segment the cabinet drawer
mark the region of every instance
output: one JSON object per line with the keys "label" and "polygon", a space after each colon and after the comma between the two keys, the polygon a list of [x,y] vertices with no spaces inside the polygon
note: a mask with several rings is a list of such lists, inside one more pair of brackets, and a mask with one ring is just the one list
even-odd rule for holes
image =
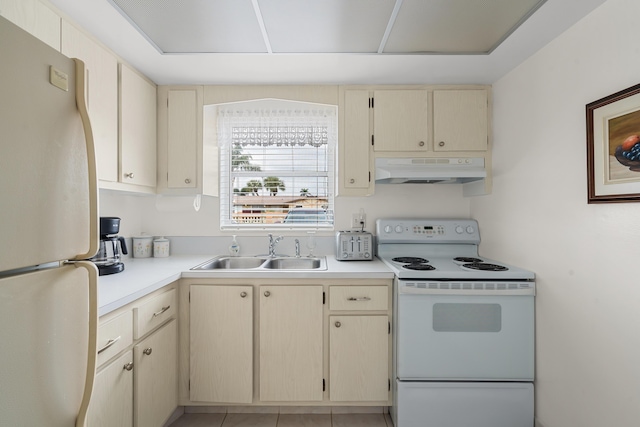
{"label": "cabinet drawer", "polygon": [[132,319],[132,311],[127,311],[104,323],[100,323],[98,330],[97,346],[98,350],[98,355],[97,362],[98,366],[102,364],[127,347],[132,344],[133,340]]}
{"label": "cabinet drawer", "polygon": [[388,310],[388,286],[330,286],[330,310],[351,310],[355,311],[368,310]]}
{"label": "cabinet drawer", "polygon": [[154,297],[134,308],[133,312],[134,318],[134,338],[137,339],[149,332],[169,319],[175,317],[177,309],[176,293],[175,288],[171,290]]}

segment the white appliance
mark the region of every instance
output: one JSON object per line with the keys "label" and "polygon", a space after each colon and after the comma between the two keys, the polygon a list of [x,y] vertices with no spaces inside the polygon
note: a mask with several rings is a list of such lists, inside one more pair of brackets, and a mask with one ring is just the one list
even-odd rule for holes
{"label": "white appliance", "polygon": [[64,56],[0,16],[0,198],[2,205],[0,211],[0,313],[0,426],[43,426],[54,427],[83,426],[93,385],[95,369],[97,314],[97,270],[94,264],[83,260],[95,255],[98,245],[97,186],[92,136],[84,99],[85,75],[84,64]]}
{"label": "white appliance", "polygon": [[532,272],[479,256],[478,249],[480,238],[477,222],[473,220],[433,219],[379,219],[376,224],[378,256],[395,272],[394,291],[394,402],[391,413],[396,427],[411,427],[421,425],[432,427],[532,427],[534,422],[534,320],[535,276]]}

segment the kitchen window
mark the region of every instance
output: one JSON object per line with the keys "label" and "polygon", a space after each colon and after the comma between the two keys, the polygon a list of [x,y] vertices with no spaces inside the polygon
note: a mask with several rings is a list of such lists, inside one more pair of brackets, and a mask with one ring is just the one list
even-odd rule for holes
{"label": "kitchen window", "polygon": [[216,108],[217,126],[217,136],[220,148],[220,223],[222,229],[329,229],[333,228],[335,147],[337,138],[337,107],[325,105],[277,100],[257,100],[248,102],[211,106]]}

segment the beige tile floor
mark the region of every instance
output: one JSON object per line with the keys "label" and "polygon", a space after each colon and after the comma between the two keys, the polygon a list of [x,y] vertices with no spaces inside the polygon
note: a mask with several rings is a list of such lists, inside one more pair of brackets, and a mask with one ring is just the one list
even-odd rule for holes
{"label": "beige tile floor", "polygon": [[186,413],[170,425],[170,427],[394,427],[388,414],[377,413],[353,414],[273,414],[238,413],[221,414],[217,413]]}

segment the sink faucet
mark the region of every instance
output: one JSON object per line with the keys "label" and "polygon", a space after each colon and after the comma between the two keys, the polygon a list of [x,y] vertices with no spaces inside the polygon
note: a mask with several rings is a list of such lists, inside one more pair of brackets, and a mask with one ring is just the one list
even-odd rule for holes
{"label": "sink faucet", "polygon": [[300,243],[299,239],[295,239],[295,257],[299,258],[301,256],[300,253]]}
{"label": "sink faucet", "polygon": [[274,257],[276,256],[275,252],[275,248],[276,244],[284,238],[283,236],[279,236],[275,238],[273,236],[270,232],[268,235],[269,241],[269,257]]}

